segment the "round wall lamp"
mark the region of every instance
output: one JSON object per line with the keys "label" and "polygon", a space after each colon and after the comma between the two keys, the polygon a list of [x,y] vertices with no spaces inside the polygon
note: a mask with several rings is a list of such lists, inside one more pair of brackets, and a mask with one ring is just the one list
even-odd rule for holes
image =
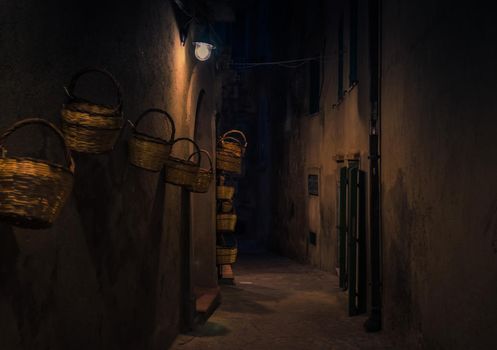
{"label": "round wall lamp", "polygon": [[[181,44],[184,46],[190,31],[190,27],[193,27],[191,40],[194,46],[194,53],[197,60],[202,61],[207,61],[212,55],[212,50],[216,49],[216,42],[213,38],[213,35],[217,36],[212,26],[206,16],[200,16],[202,12],[188,6],[189,1],[183,0],[171,0],[172,5],[175,17],[179,30]],[[197,18],[196,14],[200,14]]]}
{"label": "round wall lamp", "polygon": [[195,57],[200,61],[204,61],[208,60],[211,56],[213,48],[215,50],[215,46],[209,43],[198,41],[196,42],[192,42],[195,47]]}
{"label": "round wall lamp", "polygon": [[199,61],[206,61],[210,58],[212,54],[212,50],[216,49],[215,42],[212,37],[210,28],[210,24],[197,24],[197,25],[193,33],[192,42],[194,46],[194,50],[195,56]]}

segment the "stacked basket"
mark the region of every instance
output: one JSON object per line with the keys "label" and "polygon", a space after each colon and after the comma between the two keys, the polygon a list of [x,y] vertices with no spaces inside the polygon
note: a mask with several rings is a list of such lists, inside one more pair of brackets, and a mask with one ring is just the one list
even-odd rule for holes
{"label": "stacked basket", "polygon": [[245,152],[247,146],[247,142],[244,133],[238,130],[230,130],[224,134],[219,140],[217,146],[217,161],[216,165],[218,170],[223,172],[235,174],[242,174],[242,162]]}
{"label": "stacked basket", "polygon": [[[218,174],[218,184],[216,190],[216,194],[218,203],[217,226],[218,238],[217,255],[217,264],[221,266],[226,265],[230,265],[236,262],[238,250],[234,233],[236,231],[237,217],[233,203],[235,191],[235,183],[234,178],[238,175],[242,174],[242,165],[247,145],[246,137],[240,130],[230,130],[222,135],[218,140],[216,154],[216,166]],[[233,243],[228,244],[229,240]]]}

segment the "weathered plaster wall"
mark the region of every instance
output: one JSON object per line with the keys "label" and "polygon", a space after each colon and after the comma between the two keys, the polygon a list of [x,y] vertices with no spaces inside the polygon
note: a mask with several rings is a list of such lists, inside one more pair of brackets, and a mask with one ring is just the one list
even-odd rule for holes
{"label": "weathered plaster wall", "polygon": [[[211,182],[210,190],[206,193],[192,195],[191,211],[192,281],[193,287],[213,287],[217,285],[217,278],[215,248],[216,240],[216,223],[213,219],[216,214],[216,204],[215,181]],[[194,133],[192,137],[198,145],[209,153],[212,163],[209,162],[208,158],[205,154],[201,154],[201,168],[210,169],[215,163],[215,114],[218,109],[216,105],[216,89],[209,85],[211,72],[199,65],[195,67],[190,86],[188,114],[195,116]]]}
{"label": "weathered plaster wall", "polygon": [[[497,72],[495,66],[497,51],[494,43],[497,32],[490,5],[469,8],[462,3],[425,1],[412,3],[385,0],[383,4],[381,151],[382,167],[383,300],[385,329],[397,331],[408,343],[407,348],[442,349],[488,349],[496,347],[497,320],[495,292],[497,288],[496,250],[497,194],[492,182],[497,166],[495,149]],[[337,103],[337,27],[340,15],[344,10],[345,48],[345,88],[348,88],[348,44],[347,1],[327,3],[325,70],[320,114],[310,117],[305,112],[306,81],[298,70],[275,74],[273,129],[279,131],[274,143],[274,222],[273,247],[286,255],[329,269],[336,267],[336,183],[338,166],[333,159],[333,155],[360,152],[361,168],[368,172],[368,120],[370,111],[369,94],[367,7],[360,1],[359,22],[359,84],[347,94],[339,106],[331,106]],[[304,24],[295,19],[291,28],[275,41],[291,36],[295,45],[286,44],[284,57],[294,57],[303,48],[312,47],[312,39],[299,37]],[[307,193],[307,173],[309,168],[318,168],[321,174],[319,214],[312,203],[310,208]],[[307,237],[313,216],[320,219],[317,247],[308,246]],[[275,102],[287,98],[286,103]]]}
{"label": "weathered plaster wall", "polygon": [[[274,119],[280,124],[272,128],[280,134],[274,143],[275,151],[272,158],[277,162],[275,175],[278,180],[274,184],[278,200],[274,207],[275,229],[272,241],[275,248],[281,252],[329,271],[334,271],[337,266],[337,223],[336,212],[337,184],[340,165],[336,161],[336,157],[359,153],[361,169],[367,170],[369,99],[369,90],[367,30],[367,6],[360,7],[359,16],[358,84],[338,103],[338,87],[337,83],[338,61],[338,26],[340,15],[344,16],[344,35],[345,51],[344,88],[349,89],[348,69],[349,35],[349,19],[347,6],[339,2],[324,2],[324,8],[319,10],[327,15],[320,26],[319,19],[310,19],[303,15],[298,23],[288,30],[296,30],[291,36],[297,38],[292,47],[286,48],[285,57],[303,56],[299,50],[303,47],[308,58],[318,54],[323,56],[322,64],[320,112],[309,116],[308,107],[309,92],[308,66],[299,69],[287,70],[282,73],[288,80],[287,85],[283,84],[283,91],[274,92],[275,98],[284,96],[286,113],[281,118],[277,107],[274,111]],[[309,173],[319,173],[319,197],[308,195],[307,181]],[[317,246],[309,244],[309,231],[317,231]],[[308,12],[316,13],[315,7],[309,6]],[[275,85],[279,85],[283,78],[275,78]],[[288,35],[286,29],[284,35]]]}
{"label": "weathered plaster wall", "polygon": [[[0,348],[8,349],[165,349],[179,331],[181,321],[183,265],[187,256],[181,247],[186,212],[181,212],[181,189],[163,183],[163,174],[149,173],[129,165],[127,158],[127,141],[131,133],[128,127],[112,153],[96,156],[75,154],[76,170],[74,191],[59,219],[51,229],[39,231],[24,230],[0,224]],[[187,110],[188,92],[205,89],[209,96],[208,108],[213,108],[214,86],[213,65],[207,64],[198,79],[190,43],[181,46],[169,2],[156,0],[138,1],[72,1],[49,0],[41,2],[26,1],[2,2],[0,16],[0,128],[5,129],[15,121],[30,116],[40,116],[58,124],[60,107],[64,100],[63,86],[75,71],[88,66],[100,66],[109,69],[122,85],[125,117],[135,121],[140,112],[151,107],[164,108],[174,116],[178,136],[194,136],[195,108]],[[57,158],[59,151],[47,132],[39,139],[34,131],[18,135],[17,151],[33,150],[38,154]],[[113,96],[101,85],[92,93],[109,102]],[[161,131],[160,120],[154,120],[143,126]],[[213,276],[215,266],[210,267],[211,259],[204,266],[207,274]],[[206,232],[199,240],[213,245]],[[206,226],[212,225],[213,217],[205,216]],[[176,149],[175,154],[187,154],[187,149]],[[215,113],[207,111],[203,119]]]}
{"label": "weathered plaster wall", "polygon": [[497,34],[492,5],[487,4],[469,8],[462,3],[430,2],[402,3],[386,0],[383,5],[382,155],[384,282],[385,327],[413,329],[412,345],[432,349],[488,349],[497,347],[497,302],[494,296],[497,289],[497,191],[492,181],[497,170],[496,133],[497,127],[495,93],[497,86],[497,49],[493,43]]}

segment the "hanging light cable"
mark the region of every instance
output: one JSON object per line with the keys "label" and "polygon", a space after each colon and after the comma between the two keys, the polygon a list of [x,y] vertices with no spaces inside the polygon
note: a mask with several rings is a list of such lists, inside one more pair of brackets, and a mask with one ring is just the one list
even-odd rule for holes
{"label": "hanging light cable", "polygon": [[270,61],[262,62],[264,61],[250,62],[232,62],[231,65],[233,68],[240,69],[247,69],[264,66],[278,66],[286,68],[297,68],[302,66],[312,61],[325,61],[332,60],[332,57],[320,56],[315,56],[306,58],[287,60],[274,61]]}

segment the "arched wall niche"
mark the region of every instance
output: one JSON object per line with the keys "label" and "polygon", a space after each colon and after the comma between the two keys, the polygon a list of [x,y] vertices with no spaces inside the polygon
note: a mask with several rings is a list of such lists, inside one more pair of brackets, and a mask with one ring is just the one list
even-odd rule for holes
{"label": "arched wall niche", "polygon": [[[213,288],[217,286],[217,273],[215,259],[215,248],[216,230],[215,217],[216,213],[215,182],[213,182],[208,192],[204,194],[190,193],[191,213],[191,237],[190,260],[191,283],[195,296],[199,288]],[[211,156],[214,165],[215,137],[215,121],[216,109],[215,96],[212,73],[209,69],[201,69],[198,64],[193,71],[187,104],[187,117],[194,126],[190,137],[198,144],[200,148],[206,150]],[[201,167],[206,169],[210,166],[208,160],[203,157]]]}

